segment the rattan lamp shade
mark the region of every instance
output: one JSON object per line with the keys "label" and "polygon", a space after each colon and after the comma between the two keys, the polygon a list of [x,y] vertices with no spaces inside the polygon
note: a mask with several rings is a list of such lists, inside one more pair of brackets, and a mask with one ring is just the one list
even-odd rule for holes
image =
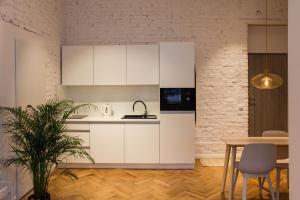
{"label": "rattan lamp shade", "polygon": [[281,77],[275,74],[271,73],[262,73],[258,74],[251,79],[251,85],[259,89],[265,89],[263,90],[274,89],[280,87],[283,83],[283,81]]}

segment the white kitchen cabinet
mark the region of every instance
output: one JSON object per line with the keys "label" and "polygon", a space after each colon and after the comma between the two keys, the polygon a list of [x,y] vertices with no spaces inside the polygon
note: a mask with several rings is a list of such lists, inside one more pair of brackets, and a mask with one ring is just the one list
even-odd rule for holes
{"label": "white kitchen cabinet", "polygon": [[[79,164],[83,164],[92,163],[91,161],[85,158],[82,158],[70,156],[65,159],[65,163]],[[87,153],[90,153],[90,150],[88,149],[86,149]]]}
{"label": "white kitchen cabinet", "polygon": [[167,164],[191,164],[195,162],[194,153],[194,139],[195,117],[195,113],[193,112],[191,113],[171,113],[165,114],[161,113],[160,118],[160,163]]}
{"label": "white kitchen cabinet", "polygon": [[95,161],[95,163],[124,163],[124,124],[91,124],[90,127],[90,143],[91,155]]}
{"label": "white kitchen cabinet", "polygon": [[195,58],[194,47],[193,43],[189,42],[161,42],[160,45],[160,88],[191,88],[195,87]]}
{"label": "white kitchen cabinet", "polygon": [[155,163],[159,163],[159,124],[125,124],[125,163],[135,163],[144,164]]}
{"label": "white kitchen cabinet", "polygon": [[[66,129],[66,134],[73,137],[76,137],[82,140],[82,146],[87,149],[86,150],[89,154],[90,152],[90,129],[89,124],[80,124],[74,123],[76,124],[66,124],[67,130]],[[70,156],[69,157],[65,159],[65,163],[77,163],[75,164],[82,163],[90,163],[90,161],[85,158],[82,158]]]}
{"label": "white kitchen cabinet", "polygon": [[86,124],[74,123],[73,124],[69,123],[70,124],[66,124],[66,127],[67,131],[88,131],[89,133],[90,129],[90,124]]}
{"label": "white kitchen cabinet", "polygon": [[93,85],[93,46],[63,46],[62,49],[62,85]]}
{"label": "white kitchen cabinet", "polygon": [[70,132],[67,132],[68,135],[74,137],[76,137],[82,140],[82,143],[81,143],[83,147],[85,147],[89,148],[90,146],[90,132],[81,132],[74,131]]}
{"label": "white kitchen cabinet", "polygon": [[159,84],[159,49],[158,45],[127,45],[127,85],[155,85]]}
{"label": "white kitchen cabinet", "polygon": [[126,46],[124,45],[108,45],[106,46],[95,46],[94,49],[94,85],[126,85]]}

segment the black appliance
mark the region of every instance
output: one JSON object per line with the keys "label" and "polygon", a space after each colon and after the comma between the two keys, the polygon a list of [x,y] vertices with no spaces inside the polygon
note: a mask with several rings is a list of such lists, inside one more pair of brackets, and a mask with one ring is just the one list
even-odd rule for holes
{"label": "black appliance", "polygon": [[195,103],[196,99],[195,94],[195,88],[160,88],[160,110],[163,111],[195,111]]}

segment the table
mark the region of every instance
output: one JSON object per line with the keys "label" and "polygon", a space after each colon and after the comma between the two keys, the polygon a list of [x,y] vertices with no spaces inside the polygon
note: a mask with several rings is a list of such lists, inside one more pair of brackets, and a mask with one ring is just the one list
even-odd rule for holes
{"label": "table", "polygon": [[270,143],[279,146],[288,146],[288,137],[225,137],[221,139],[226,145],[226,151],[224,164],[223,179],[221,188],[221,192],[224,192],[226,181],[230,156],[230,152],[231,154],[231,162],[230,181],[230,185],[229,200],[231,200],[233,196],[234,182],[234,175],[236,159],[237,147],[243,147],[248,144],[259,143]]}

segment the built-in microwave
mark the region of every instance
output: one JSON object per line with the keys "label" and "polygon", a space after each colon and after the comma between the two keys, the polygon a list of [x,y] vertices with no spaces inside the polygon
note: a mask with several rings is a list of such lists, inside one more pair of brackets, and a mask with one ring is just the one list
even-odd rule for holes
{"label": "built-in microwave", "polygon": [[195,111],[195,103],[196,99],[195,94],[195,88],[160,88],[160,110],[163,111]]}

